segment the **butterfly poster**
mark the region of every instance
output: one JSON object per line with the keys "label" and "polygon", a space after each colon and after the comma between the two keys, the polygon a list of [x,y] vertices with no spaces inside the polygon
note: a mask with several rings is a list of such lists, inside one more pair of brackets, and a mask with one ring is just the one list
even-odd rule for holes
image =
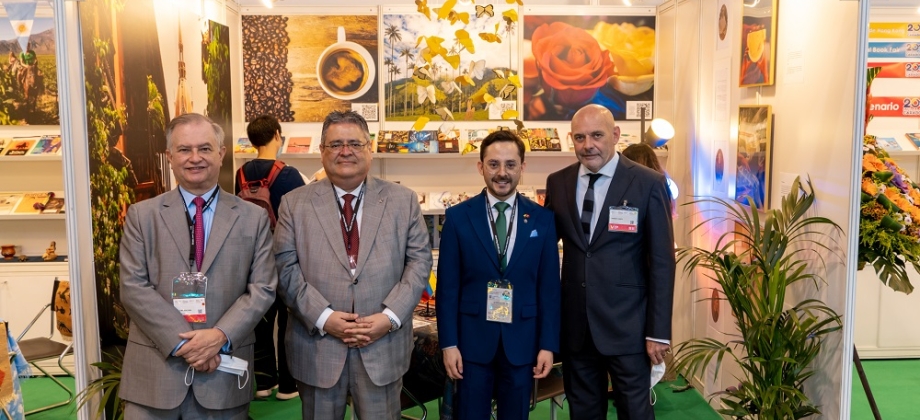
{"label": "butterfly poster", "polygon": [[616,120],[627,119],[626,107],[634,108],[640,102],[651,104],[654,98],[655,44],[656,16],[546,16],[527,13],[523,18],[523,36],[525,47],[523,52],[523,120],[556,121],[569,121],[577,110],[588,104],[599,104],[609,109]]}
{"label": "butterfly poster", "polygon": [[387,121],[416,121],[428,119],[424,129],[433,130],[456,121],[488,120],[490,106],[497,102],[512,103],[516,109],[518,101],[518,91],[522,86],[518,68],[519,54],[517,5],[500,0],[488,3],[482,1],[465,5],[455,2],[430,2],[426,0],[416,0],[414,7],[396,6],[384,8],[380,28],[383,42],[381,53],[383,65],[380,70],[384,90],[383,110]]}

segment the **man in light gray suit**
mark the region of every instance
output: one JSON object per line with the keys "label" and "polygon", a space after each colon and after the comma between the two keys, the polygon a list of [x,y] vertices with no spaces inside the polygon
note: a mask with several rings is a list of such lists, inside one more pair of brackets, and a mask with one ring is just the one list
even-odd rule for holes
{"label": "man in light gray suit", "polygon": [[294,190],[283,197],[276,226],[274,246],[279,274],[279,295],[290,309],[297,322],[288,322],[286,340],[288,363],[302,399],[304,419],[343,419],[347,395],[351,394],[360,419],[397,419],[400,415],[400,394],[403,374],[408,370],[412,339],[412,314],[429,276],[432,260],[427,231],[415,193],[400,185],[368,176],[372,157],[370,138],[366,121],[358,113],[334,111],[325,118],[321,139],[322,163],[328,178]]}
{"label": "man in light gray suit", "polygon": [[[179,185],[178,189],[132,205],[128,211],[120,251],[121,300],[131,320],[119,396],[127,401],[125,414],[128,419],[174,419],[183,418],[246,419],[252,394],[252,371],[254,327],[274,301],[277,282],[268,216],[264,209],[221,190],[217,183],[225,148],[219,144],[224,137],[221,127],[200,114],[186,114],[172,120],[166,127],[167,147],[166,154]],[[222,355],[233,356],[248,372],[242,376],[215,371],[221,363]],[[194,285],[193,290],[182,288],[183,282]]]}

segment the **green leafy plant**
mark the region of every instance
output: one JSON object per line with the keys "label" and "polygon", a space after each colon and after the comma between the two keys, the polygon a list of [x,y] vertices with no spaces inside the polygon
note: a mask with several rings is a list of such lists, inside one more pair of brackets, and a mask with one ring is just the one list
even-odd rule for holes
{"label": "green leafy plant", "polygon": [[[717,393],[726,408],[718,410],[723,414],[742,419],[758,418],[762,420],[803,418],[821,412],[804,392],[804,382],[815,373],[811,365],[820,352],[823,338],[841,328],[840,316],[818,299],[806,299],[789,306],[786,293],[791,286],[802,281],[814,283],[815,290],[825,281],[817,272],[826,270],[823,252],[839,258],[839,253],[826,245],[834,242],[832,236],[842,231],[837,224],[826,218],[806,215],[816,200],[810,180],[805,189],[797,177],[790,193],[782,199],[780,208],[767,211],[763,220],[749,197],[746,205],[717,198],[705,198],[689,203],[717,207],[720,214],[694,226],[694,231],[712,223],[731,221],[740,227],[737,232],[722,234],[713,250],[694,247],[680,249],[678,255],[688,273],[697,269],[717,282],[735,317],[736,331],[726,343],[713,338],[692,339],[677,345],[677,370],[689,376],[702,373],[714,360],[716,378],[726,358],[738,364],[742,372],[739,385]],[[736,255],[736,245],[745,250]]]}
{"label": "green leafy plant", "polygon": [[97,394],[101,395],[101,400],[96,412],[96,418],[101,418],[105,413],[105,409],[110,408],[108,419],[120,420],[124,420],[124,406],[125,402],[118,397],[118,392],[122,375],[122,364],[124,357],[122,352],[119,348],[116,354],[108,353],[104,353],[105,359],[111,360],[111,362],[104,361],[90,364],[103,371],[105,375],[90,382],[78,396],[78,410],[90,401]]}

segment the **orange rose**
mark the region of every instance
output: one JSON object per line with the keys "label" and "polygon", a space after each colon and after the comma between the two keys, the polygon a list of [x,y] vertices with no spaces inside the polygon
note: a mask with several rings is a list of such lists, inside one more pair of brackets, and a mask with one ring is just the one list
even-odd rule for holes
{"label": "orange rose", "polygon": [[602,50],[597,41],[586,31],[561,22],[554,22],[548,25],[544,24],[537,28],[532,35],[532,51],[544,86],[554,89],[556,104],[568,107],[580,106],[588,101],[613,73],[613,64],[608,53]]}

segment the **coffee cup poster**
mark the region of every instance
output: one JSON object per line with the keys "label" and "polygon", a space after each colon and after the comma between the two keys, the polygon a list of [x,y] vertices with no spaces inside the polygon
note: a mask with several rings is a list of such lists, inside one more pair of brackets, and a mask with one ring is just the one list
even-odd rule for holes
{"label": "coffee cup poster", "polygon": [[655,16],[549,16],[525,15],[524,19],[523,72],[523,114],[525,120],[569,121],[577,110],[588,104],[597,104],[608,108],[617,120],[627,119],[627,108],[633,109],[640,103],[651,104],[654,98],[655,42]]}
{"label": "coffee cup poster", "polygon": [[49,17],[35,18],[36,3],[1,2],[3,6],[3,14],[0,18],[0,53],[4,57],[0,66],[0,125],[59,125],[57,91],[54,28],[53,19]]}
{"label": "coffee cup poster", "polygon": [[378,19],[376,15],[250,15],[242,17],[245,114],[247,122],[261,114],[268,114],[286,122],[322,122],[331,111],[356,110],[368,120],[376,122],[379,98],[377,69],[378,45]]}
{"label": "coffee cup poster", "polygon": [[740,87],[773,85],[775,73],[775,49],[777,8],[777,0],[757,2],[757,5],[743,7],[741,39]]}
{"label": "coffee cup poster", "polygon": [[516,112],[520,77],[517,69],[519,45],[518,38],[519,23],[516,6],[497,2],[493,4],[455,4],[446,8],[432,8],[419,4],[418,10],[402,14],[385,13],[383,17],[384,67],[386,74],[384,110],[389,121],[452,121],[472,121],[505,119],[508,111]]}

